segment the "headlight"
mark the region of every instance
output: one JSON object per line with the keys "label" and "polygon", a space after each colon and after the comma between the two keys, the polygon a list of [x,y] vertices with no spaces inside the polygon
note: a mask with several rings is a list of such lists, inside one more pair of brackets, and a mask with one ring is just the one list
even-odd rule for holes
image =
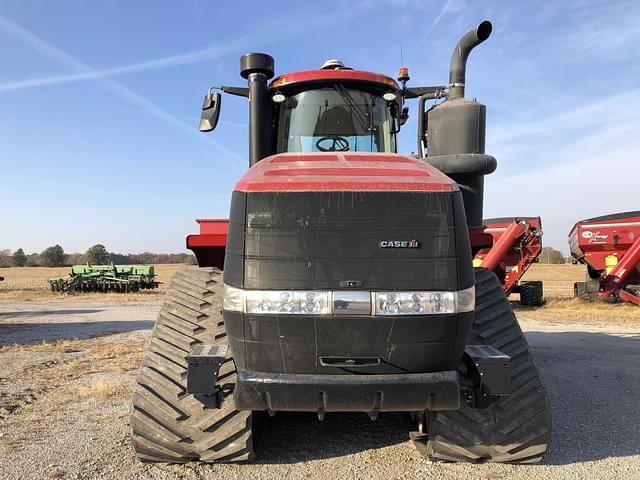
{"label": "headlight", "polygon": [[258,314],[297,314],[318,315],[330,313],[330,305],[331,292],[321,291],[267,291],[243,290],[224,284],[223,309],[230,311]]}
{"label": "headlight", "polygon": [[373,292],[376,315],[416,315],[443,314],[465,312],[473,311],[475,307],[475,286],[471,288],[459,291],[437,292],[420,291],[418,292]]}

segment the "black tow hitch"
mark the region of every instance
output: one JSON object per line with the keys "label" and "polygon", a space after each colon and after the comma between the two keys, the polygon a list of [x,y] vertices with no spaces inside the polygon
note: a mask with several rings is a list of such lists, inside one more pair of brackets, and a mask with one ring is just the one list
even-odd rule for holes
{"label": "black tow hitch", "polygon": [[468,375],[472,382],[472,387],[464,391],[464,400],[473,408],[485,408],[503,396],[509,395],[511,391],[510,370],[509,372],[510,357],[491,345],[469,345],[465,348],[464,361]]}
{"label": "black tow hitch", "polygon": [[214,345],[200,344],[193,347],[187,358],[187,393],[192,394],[209,408],[219,408],[221,391],[216,385],[218,375],[220,368],[226,357],[228,348],[228,345]]}

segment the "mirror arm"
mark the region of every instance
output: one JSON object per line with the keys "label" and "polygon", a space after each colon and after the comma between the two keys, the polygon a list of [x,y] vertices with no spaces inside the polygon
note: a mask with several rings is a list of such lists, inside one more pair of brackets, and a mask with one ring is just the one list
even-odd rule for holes
{"label": "mirror arm", "polygon": [[224,92],[232,95],[239,96],[247,98],[249,97],[249,89],[246,87],[221,86],[220,86],[212,86],[208,88],[210,93],[214,90],[220,90]]}

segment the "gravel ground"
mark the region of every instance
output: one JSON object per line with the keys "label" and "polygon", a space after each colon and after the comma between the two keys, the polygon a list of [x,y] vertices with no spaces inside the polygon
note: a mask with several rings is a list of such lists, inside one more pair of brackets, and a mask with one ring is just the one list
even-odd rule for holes
{"label": "gravel ground", "polygon": [[143,465],[136,460],[128,444],[128,400],[135,377],[135,370],[159,305],[74,302],[0,302],[0,479],[78,478],[159,479],[234,478],[258,479],[275,478],[368,478],[537,479],[640,479],[640,328],[636,325],[607,325],[568,323],[536,318],[535,310],[518,313],[536,360],[545,377],[553,408],[553,436],[551,450],[542,466],[438,464],[425,461],[414,452],[399,415],[385,414],[372,423],[365,414],[328,414],[323,423],[312,414],[278,414],[266,423],[255,463],[246,465]]}

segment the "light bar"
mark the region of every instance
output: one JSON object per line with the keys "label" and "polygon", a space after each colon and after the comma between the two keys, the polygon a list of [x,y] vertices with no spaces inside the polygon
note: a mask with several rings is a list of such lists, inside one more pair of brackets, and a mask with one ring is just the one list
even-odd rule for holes
{"label": "light bar", "polygon": [[383,316],[448,314],[474,311],[475,306],[475,286],[459,291],[424,291],[404,292],[388,291],[384,292],[342,291],[310,291],[246,290],[233,287],[225,284],[223,296],[223,310],[253,314],[302,315],[366,315]]}

